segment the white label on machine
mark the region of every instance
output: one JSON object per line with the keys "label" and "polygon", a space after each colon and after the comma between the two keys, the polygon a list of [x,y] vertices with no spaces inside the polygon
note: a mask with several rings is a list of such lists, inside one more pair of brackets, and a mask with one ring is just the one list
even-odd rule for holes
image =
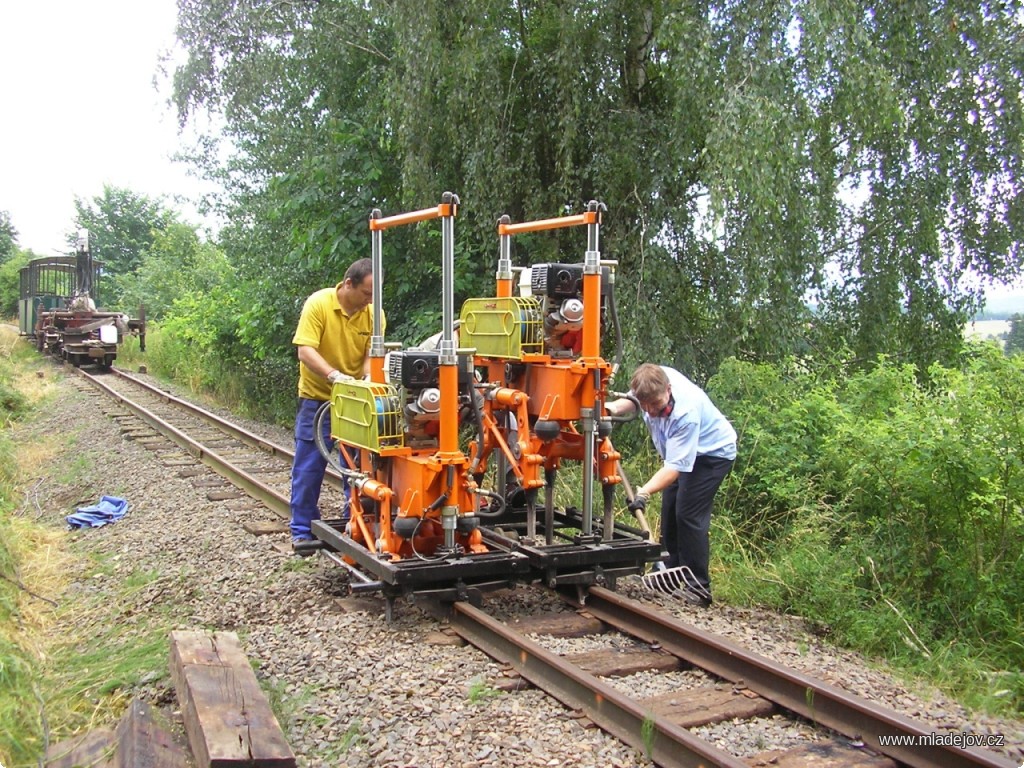
{"label": "white label on machine", "polygon": [[118,332],[116,326],[112,325],[106,325],[99,328],[100,341],[105,344],[116,344],[118,340]]}

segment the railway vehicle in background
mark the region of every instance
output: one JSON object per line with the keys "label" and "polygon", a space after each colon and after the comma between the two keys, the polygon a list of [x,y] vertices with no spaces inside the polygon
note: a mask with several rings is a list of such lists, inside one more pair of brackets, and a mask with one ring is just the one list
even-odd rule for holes
{"label": "railway vehicle in background", "polygon": [[[598,233],[603,206],[593,201],[582,215],[518,224],[500,221],[496,296],[466,300],[456,329],[454,302],[454,224],[459,198],[447,192],[437,207],[385,217],[377,210],[370,217],[374,315],[369,380],[338,381],[319,415],[314,435],[321,435],[320,422],[329,417],[334,445],[320,444],[321,453],[353,486],[349,506],[336,518],[313,521],[314,547],[325,549],[356,576],[364,589],[381,589],[391,604],[396,597],[424,596],[444,602],[471,599],[488,589],[532,581],[584,591],[593,583],[613,587],[617,578],[642,572],[661,557],[661,546],[645,531],[622,525],[614,516],[615,487],[621,483],[619,455],[609,439],[614,421],[602,412],[614,366],[601,357],[601,333],[606,322],[614,322],[613,263],[600,260]],[[431,220],[441,220],[441,334],[433,350],[386,343],[382,334],[382,233],[389,228]],[[582,263],[544,264],[527,269],[517,293],[510,253],[512,236],[573,226],[587,227],[587,247]],[[582,497],[564,508],[556,507],[554,485],[559,469],[573,462],[580,468]],[[595,496],[602,502],[595,515]]]}
{"label": "railway vehicle in background", "polygon": [[97,310],[102,264],[92,258],[88,231],[80,230],[75,256],[35,258],[19,271],[19,334],[33,339],[38,350],[78,366],[93,364],[109,369],[117,355],[118,347],[127,335],[136,335],[140,340],[140,349],[145,350],[145,315],[142,307],[136,319],[123,313]]}

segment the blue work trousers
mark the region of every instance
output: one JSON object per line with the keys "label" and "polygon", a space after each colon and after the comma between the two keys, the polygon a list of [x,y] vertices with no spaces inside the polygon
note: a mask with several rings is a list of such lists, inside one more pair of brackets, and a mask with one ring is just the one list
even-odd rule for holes
{"label": "blue work trousers", "polygon": [[709,530],[714,497],[719,487],[731,469],[734,460],[718,457],[698,456],[691,472],[679,474],[675,482],[662,491],[661,528],[662,543],[669,554],[667,567],[687,566],[693,573],[700,585],[710,592],[709,566],[710,552]]}
{"label": "blue work trousers", "polygon": [[[290,509],[291,513],[290,529],[293,538],[311,538],[311,521],[321,517],[318,504],[327,463],[314,441],[314,417],[323,401],[300,398],[295,425],[295,445],[291,481]],[[322,431],[326,444],[330,445],[330,417],[324,417]]]}

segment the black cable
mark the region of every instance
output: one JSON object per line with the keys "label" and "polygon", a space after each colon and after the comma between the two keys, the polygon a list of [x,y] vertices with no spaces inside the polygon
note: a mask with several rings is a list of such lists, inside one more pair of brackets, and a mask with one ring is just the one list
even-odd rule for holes
{"label": "black cable", "polygon": [[[314,430],[314,441],[321,454],[332,468],[340,474],[351,479],[361,478],[362,474],[346,466],[342,466],[340,460],[336,457],[333,447],[327,445],[323,438],[322,427],[324,417],[331,405],[330,401],[325,401],[318,408],[314,416],[313,426]],[[336,454],[341,455],[340,449]]]}

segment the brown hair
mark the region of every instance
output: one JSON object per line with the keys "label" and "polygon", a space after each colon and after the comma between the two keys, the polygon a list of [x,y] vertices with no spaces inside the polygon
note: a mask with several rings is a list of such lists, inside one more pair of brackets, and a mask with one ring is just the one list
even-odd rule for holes
{"label": "brown hair", "polygon": [[353,286],[360,286],[367,276],[372,274],[372,262],[370,258],[361,258],[351,264],[345,272],[343,280],[351,280]]}
{"label": "brown hair", "polygon": [[649,363],[644,363],[635,370],[630,382],[630,388],[637,399],[642,403],[649,403],[654,401],[664,394],[669,385],[668,377],[660,366]]}

